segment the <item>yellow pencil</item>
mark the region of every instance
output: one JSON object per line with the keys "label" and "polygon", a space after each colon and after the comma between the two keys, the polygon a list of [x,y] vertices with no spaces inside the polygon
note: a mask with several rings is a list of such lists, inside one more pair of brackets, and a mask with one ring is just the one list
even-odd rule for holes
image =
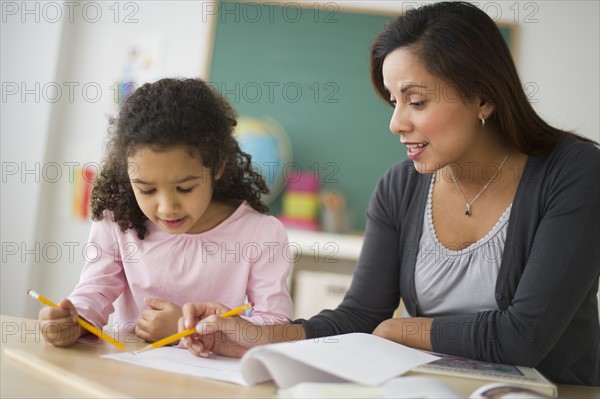
{"label": "yellow pencil", "polygon": [[[155,349],[166,345],[184,337],[194,334],[196,331],[195,327],[193,327],[188,329],[164,338],[153,343],[139,350],[132,353],[137,354],[151,349]],[[221,317],[229,317],[237,315],[254,306],[255,303],[251,302],[246,304],[230,310],[219,315]]]}
{"label": "yellow pencil", "polygon": [[[77,322],[81,327],[102,339],[107,341],[125,352],[126,348],[124,344],[114,339],[80,317],[78,317]],[[32,297],[37,300],[44,304],[52,307],[57,309],[61,309],[58,305],[36,292],[30,289],[27,293]]]}

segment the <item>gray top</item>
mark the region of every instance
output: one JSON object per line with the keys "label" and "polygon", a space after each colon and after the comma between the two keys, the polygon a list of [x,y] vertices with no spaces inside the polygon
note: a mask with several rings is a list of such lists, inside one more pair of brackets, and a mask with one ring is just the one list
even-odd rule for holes
{"label": "gray top", "polygon": [[498,310],[494,292],[505,241],[511,206],[509,205],[492,229],[478,241],[463,249],[458,250],[446,247],[438,240],[432,215],[432,196],[436,173],[434,173],[431,180],[423,222],[424,227],[419,244],[419,251],[415,268],[415,284],[417,300],[417,313],[423,316],[431,317],[473,313],[486,310]]}
{"label": "gray top", "polygon": [[[498,309],[433,318],[431,336],[433,351],[487,361],[535,367],[555,383],[600,385],[600,331],[597,294],[600,266],[600,150],[594,145],[568,137],[548,155],[529,157],[514,197],[502,259],[494,292]],[[364,243],[352,283],[342,303],[334,310],[325,310],[309,320],[294,321],[302,324],[309,338],[354,332],[372,332],[382,321],[391,318],[402,297],[409,314],[418,317],[414,273],[431,175],[422,175],[415,171],[411,160],[394,165],[380,180],[372,196],[368,209]]]}

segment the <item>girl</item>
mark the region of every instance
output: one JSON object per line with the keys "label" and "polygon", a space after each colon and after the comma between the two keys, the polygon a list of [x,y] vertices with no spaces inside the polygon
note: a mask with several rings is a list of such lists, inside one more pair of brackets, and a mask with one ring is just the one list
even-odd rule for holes
{"label": "girl", "polygon": [[[554,382],[566,384],[600,385],[599,353],[600,331],[597,294],[600,269],[600,207],[600,152],[593,141],[546,124],[529,104],[506,43],[493,20],[474,5],[463,2],[437,2],[407,12],[388,25],[374,43],[371,54],[371,78],[377,92],[391,107],[390,130],[406,148],[408,159],[392,167],[380,180],[370,202],[363,249],[349,290],[339,307],[287,326],[259,326],[261,340],[251,341],[229,331],[250,328],[243,319],[222,319],[213,315],[224,308],[219,303],[186,304],[180,328],[208,317],[196,326],[200,334],[183,340],[194,354],[217,353],[239,356],[250,347],[268,342],[317,337],[358,331],[372,333],[409,346],[486,361],[535,367]],[[401,298],[412,318],[393,318]]]}
{"label": "girl", "polygon": [[[181,306],[188,301],[218,300],[232,307],[243,304],[246,299],[255,303],[253,314],[248,319],[257,324],[288,322],[291,316],[291,299],[286,285],[290,266],[286,232],[278,220],[264,214],[269,210],[260,198],[269,191],[263,178],[252,169],[250,156],[241,151],[232,134],[236,121],[236,114],[229,104],[203,81],[196,79],[164,79],[155,83],[143,85],[127,99],[116,120],[111,121],[111,135],[106,156],[92,193],[91,204],[94,221],[89,242],[97,251],[97,256],[86,263],[74,292],[60,303],[61,309],[46,307],[40,311],[41,329],[45,339],[57,346],[68,346],[77,341],[83,332],[73,320],[79,315],[101,329],[107,324],[109,315],[116,309],[114,329],[133,332],[144,341],[156,341],[177,331],[177,321],[182,315]],[[54,322],[54,328],[44,328]]]}

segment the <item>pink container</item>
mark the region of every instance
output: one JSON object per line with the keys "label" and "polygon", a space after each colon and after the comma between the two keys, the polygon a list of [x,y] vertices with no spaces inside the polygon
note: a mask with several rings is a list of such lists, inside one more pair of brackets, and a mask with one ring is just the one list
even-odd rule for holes
{"label": "pink container", "polygon": [[319,175],[314,172],[310,171],[299,171],[291,175],[287,176],[287,190],[290,191],[315,192],[319,191],[320,179]]}

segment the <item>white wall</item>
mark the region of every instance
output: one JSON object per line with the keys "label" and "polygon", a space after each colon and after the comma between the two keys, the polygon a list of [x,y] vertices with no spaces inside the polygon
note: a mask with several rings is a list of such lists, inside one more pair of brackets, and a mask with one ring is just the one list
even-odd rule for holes
{"label": "white wall", "polygon": [[39,97],[39,90],[35,90],[37,82],[51,82],[55,80],[60,47],[62,24],[58,22],[35,21],[35,15],[25,16],[27,23],[22,23],[20,15],[10,17],[11,8],[3,1],[2,6],[1,43],[1,65],[2,99],[0,106],[2,179],[1,188],[1,211],[0,215],[2,250],[2,263],[0,271],[1,285],[1,314],[21,315],[28,301],[25,292],[29,284],[30,272],[29,262],[35,258],[35,236],[39,207],[41,167],[44,162],[52,105]]}
{"label": "white wall", "polygon": [[[531,88],[532,98],[538,101],[534,105],[539,114],[552,124],[562,129],[572,129],[597,141],[600,139],[600,116],[598,112],[599,107],[600,85],[599,41],[600,33],[600,1],[549,1],[547,2],[524,2],[540,8],[535,17],[540,22],[521,23],[520,47],[518,64],[522,82]],[[533,8],[526,10],[522,8],[521,17],[532,12]]]}
{"label": "white wall", "polygon": [[[38,306],[25,298],[25,290],[30,286],[55,299],[68,294],[76,283],[83,263],[82,249],[87,241],[89,222],[75,221],[71,216],[71,189],[68,165],[100,161],[105,140],[107,115],[114,111],[111,87],[121,72],[123,43],[139,40],[161,43],[164,61],[160,74],[166,76],[203,76],[210,47],[211,27],[207,23],[211,2],[136,1],[121,4],[116,22],[114,2],[91,2],[83,15],[84,1],[75,9],[72,22],[64,10],[62,19],[54,24],[43,20],[56,18],[49,8],[37,23],[32,15],[8,14],[3,9],[8,2],[2,2],[2,82],[41,82],[41,86],[53,81],[64,89],[63,97],[53,104],[47,100],[51,93],[42,93],[40,103],[32,102],[33,94],[21,102],[20,95],[8,96],[2,103],[2,296],[2,314],[36,317]],[[517,21],[520,26],[518,64],[523,81],[532,91],[536,109],[550,122],[562,128],[570,128],[599,141],[600,124],[598,117],[600,84],[598,79],[599,61],[599,3],[586,1],[518,2],[479,2],[491,16],[503,21]],[[423,3],[386,1],[354,1],[322,2],[396,13]],[[9,175],[6,169],[15,163],[31,169],[39,162],[39,183],[34,181],[35,173],[28,175]],[[91,88],[102,88],[97,102],[95,92],[81,93],[86,84]],[[65,83],[76,84],[72,101],[68,98]],[[124,23],[127,14],[138,22]],[[102,16],[95,14],[95,6],[101,6]],[[22,249],[34,249],[33,253],[26,253]],[[125,9],[124,4],[136,5]]]}

